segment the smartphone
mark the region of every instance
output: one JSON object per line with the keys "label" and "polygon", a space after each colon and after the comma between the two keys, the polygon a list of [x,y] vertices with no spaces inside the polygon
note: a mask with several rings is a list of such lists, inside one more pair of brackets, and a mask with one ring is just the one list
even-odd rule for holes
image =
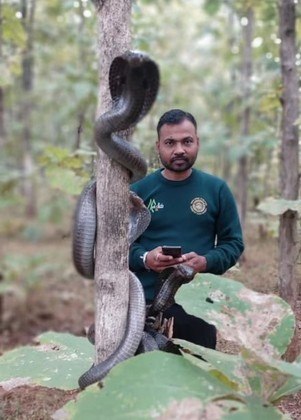
{"label": "smartphone", "polygon": [[162,246],[162,253],[165,255],[169,255],[175,258],[180,257],[182,253],[181,246]]}

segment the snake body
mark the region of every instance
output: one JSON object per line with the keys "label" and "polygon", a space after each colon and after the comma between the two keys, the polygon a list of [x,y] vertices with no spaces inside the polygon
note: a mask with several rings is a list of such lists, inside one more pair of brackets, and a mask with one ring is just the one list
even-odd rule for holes
{"label": "snake body", "polygon": [[123,138],[115,133],[124,130],[128,130],[136,124],[150,109],[156,97],[159,85],[159,72],[156,64],[145,55],[140,53],[128,52],[122,56],[116,57],[113,61],[110,67],[109,78],[109,83],[113,104],[112,108],[107,112],[100,116],[95,125],[95,140],[98,145],[110,158],[115,160],[122,166],[130,171],[131,181],[133,182],[145,176],[147,169],[147,165],[145,160],[138,150],[132,146],[130,142],[125,142]]}
{"label": "snake body", "polygon": [[155,315],[168,309],[174,302],[174,297],[176,293],[180,286],[191,281],[194,277],[195,273],[194,269],[187,265],[183,264],[179,264],[179,265],[168,268],[163,271],[160,276],[163,281],[159,291],[154,300],[152,304],[148,310],[148,315]]}
{"label": "snake body", "polygon": [[[147,169],[146,162],[139,151],[124,139],[124,132],[131,129],[150,109],[156,97],[159,84],[159,72],[156,64],[144,54],[129,51],[113,60],[109,74],[109,84],[112,100],[112,108],[98,118],[95,124],[94,134],[96,143],[107,155],[129,171],[130,181],[135,181],[145,176]],[[102,380],[107,373],[118,363],[134,355],[139,347],[144,351],[150,351],[165,346],[167,340],[156,333],[144,331],[146,311],[144,292],[141,283],[134,273],[129,272],[129,304],[126,330],[124,336],[115,352],[101,363],[94,365],[79,378],[79,386],[83,389],[89,385]],[[78,201],[75,213],[73,236],[73,259],[76,269],[84,278],[94,278],[94,250],[96,235],[97,218],[96,211],[96,181],[91,181],[84,189]],[[182,269],[177,266],[171,275],[165,282],[149,312],[153,315],[167,308],[173,301],[174,295],[180,285],[192,276],[190,268]],[[128,238],[130,244],[137,239],[147,227],[150,221],[150,214],[139,197],[131,192],[130,197],[130,218]],[[91,327],[89,340],[93,342]]]}
{"label": "snake body", "polygon": [[143,288],[140,282],[132,272],[130,275],[130,298],[126,331],[122,340],[118,348],[107,359],[100,363],[92,366],[89,370],[80,377],[78,382],[81,389],[85,388],[89,385],[102,380],[106,375],[115,365],[128,358],[133,356],[139,345],[143,333],[145,318],[145,302]]}

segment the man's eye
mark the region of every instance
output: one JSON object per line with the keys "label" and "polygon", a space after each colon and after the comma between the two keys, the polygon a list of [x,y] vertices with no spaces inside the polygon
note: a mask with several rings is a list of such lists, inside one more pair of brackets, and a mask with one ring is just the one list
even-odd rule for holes
{"label": "man's eye", "polygon": [[171,146],[175,143],[174,142],[173,140],[167,140],[165,143],[166,145]]}
{"label": "man's eye", "polygon": [[184,142],[184,144],[188,145],[186,144],[192,144],[193,142],[193,140],[191,139],[185,139]]}

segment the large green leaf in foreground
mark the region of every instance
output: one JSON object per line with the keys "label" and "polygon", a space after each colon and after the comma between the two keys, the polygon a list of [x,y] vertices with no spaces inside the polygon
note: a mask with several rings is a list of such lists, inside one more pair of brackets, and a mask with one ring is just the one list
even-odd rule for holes
{"label": "large green leaf in foreground", "polygon": [[[232,280],[212,275],[198,275],[195,280],[180,290],[178,300],[189,312],[215,323],[225,338],[236,341],[241,347],[241,354],[236,356],[224,355],[212,350],[197,348],[187,342],[186,345],[193,353],[197,353],[208,359],[208,364],[190,354],[183,357],[161,352],[153,352],[132,358],[116,366],[104,380],[104,388],[100,391],[96,385],[90,387],[79,395],[77,402],[70,402],[57,414],[57,418],[88,419],[145,419],[161,416],[161,420],[176,417],[171,414],[183,409],[183,414],[192,407],[200,418],[243,419],[255,418],[276,419],[283,416],[268,403],[289,392],[299,389],[301,373],[300,363],[291,364],[281,361],[279,357],[285,350],[292,336],[294,325],[294,316],[289,306],[277,296],[259,294],[247,289],[241,284]],[[6,390],[22,384],[37,385],[67,389],[77,388],[77,378],[91,366],[94,352],[93,348],[86,339],[67,334],[47,333],[39,337],[40,345],[23,347],[6,353],[0,358],[0,383]]]}
{"label": "large green leaf in foreground", "polygon": [[229,387],[224,384],[204,370],[198,368],[183,357],[156,351],[132,358],[115,367],[104,381],[104,388],[100,391],[97,386],[92,386],[80,394],[76,402],[70,402],[55,414],[53,418],[62,420],[67,419],[79,420],[84,419],[94,420],[104,419],[123,420],[160,418],[162,420],[177,418],[194,418],[235,420],[261,418],[267,420],[274,420],[283,418],[279,411],[256,396],[248,396],[243,399]]}
{"label": "large green leaf in foreground", "polygon": [[261,352],[263,351],[273,357],[278,357],[286,351],[293,335],[295,324],[294,314],[289,305],[278,296],[259,293],[246,288],[239,282],[223,277],[210,274],[198,274],[190,284],[182,286],[177,295],[177,301],[190,313],[215,324],[223,338],[233,341],[246,348]]}
{"label": "large green leaf in foreground", "polygon": [[[192,363],[200,368],[205,370],[212,375],[235,390],[237,394],[245,401],[247,396],[252,395],[262,401],[273,402],[281,397],[301,390],[301,357],[294,362],[290,363],[268,356],[264,357],[260,354],[245,349],[240,354],[234,355],[227,354],[190,343],[184,340],[175,340],[175,342],[181,346],[183,355],[186,358]],[[194,356],[199,355],[207,361],[207,363]]]}
{"label": "large green leaf in foreground", "polygon": [[68,334],[49,332],[38,337],[39,345],[35,346],[28,346],[17,348],[4,354],[0,359],[0,385],[6,389],[10,389],[20,385],[38,385],[63,389],[67,390],[79,388],[77,381],[80,375],[93,364],[94,348],[86,338],[78,337]]}

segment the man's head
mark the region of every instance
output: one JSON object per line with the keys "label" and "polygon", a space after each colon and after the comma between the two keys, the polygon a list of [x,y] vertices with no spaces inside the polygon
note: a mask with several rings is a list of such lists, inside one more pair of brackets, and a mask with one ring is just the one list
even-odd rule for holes
{"label": "man's head", "polygon": [[171,109],[163,114],[160,118],[157,125],[157,129],[158,139],[160,135],[160,130],[163,125],[165,124],[172,125],[181,123],[182,121],[186,119],[191,122],[194,126],[196,131],[197,131],[197,123],[193,115],[188,112],[184,111],[180,109]]}
{"label": "man's head", "polygon": [[190,113],[177,109],[172,109],[162,115],[157,126],[158,139],[156,145],[162,163],[165,168],[165,175],[171,179],[184,179],[191,173],[190,169],[196,160],[199,148],[199,139],[197,135],[197,124],[195,119]]}

